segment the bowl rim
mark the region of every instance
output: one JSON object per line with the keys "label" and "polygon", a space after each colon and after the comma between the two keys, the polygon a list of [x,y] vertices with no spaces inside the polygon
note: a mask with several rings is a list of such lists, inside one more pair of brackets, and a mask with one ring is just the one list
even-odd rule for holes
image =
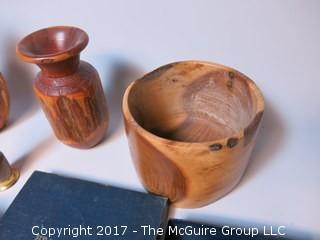
{"label": "bowl rim", "polygon": [[[163,65],[148,73],[144,75],[140,78],[132,82],[127,88],[124,94],[122,104],[122,109],[125,120],[133,124],[137,132],[141,134],[141,135],[145,135],[158,141],[168,145],[172,145],[184,147],[192,145],[193,146],[198,146],[220,144],[224,146],[228,144],[228,140],[235,138],[239,141],[244,138],[245,130],[253,124],[257,115],[261,113],[261,118],[265,108],[265,103],[264,98],[261,91],[257,85],[248,77],[242,73],[237,70],[230,67],[212,62],[199,60],[185,60],[183,61],[178,61]],[[256,99],[256,109],[251,120],[248,122],[247,126],[238,131],[232,135],[226,137],[208,141],[194,142],[189,142],[170,139],[159,136],[147,130],[140,125],[135,119],[131,113],[128,103],[128,98],[132,88],[138,81],[142,80],[156,71],[169,66],[182,63],[187,64],[201,64],[217,68],[221,68],[228,71],[232,71],[240,75],[247,82],[250,89],[250,93],[255,95]]]}
{"label": "bowl rim", "polygon": [[[27,62],[39,64],[59,62],[67,59],[80,53],[87,45],[89,41],[89,37],[87,33],[83,30],[77,27],[73,26],[64,26],[54,26],[40,29],[33,32],[27,35],[19,41],[16,47],[16,53],[19,58],[24,61]],[[75,45],[60,51],[55,52],[47,54],[29,54],[22,48],[26,48],[28,44],[27,42],[31,39],[35,37],[39,34],[45,32],[49,32],[53,30],[58,30],[68,30],[72,29],[82,34],[82,38],[80,42]]]}

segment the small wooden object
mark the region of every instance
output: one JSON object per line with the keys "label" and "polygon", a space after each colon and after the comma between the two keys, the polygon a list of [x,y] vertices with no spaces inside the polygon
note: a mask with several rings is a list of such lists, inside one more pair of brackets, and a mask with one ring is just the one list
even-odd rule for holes
{"label": "small wooden object", "polygon": [[0,130],[6,126],[4,125],[6,125],[9,113],[10,102],[8,89],[7,84],[1,73],[0,74]]}
{"label": "small wooden object", "polygon": [[68,145],[79,148],[89,148],[100,142],[105,135],[108,124],[108,118],[107,105],[99,76],[95,68],[88,63],[80,60],[80,53],[86,46],[88,42],[88,36],[83,30],[73,27],[62,26],[48,28],[37,31],[25,37],[17,46],[17,55],[24,61],[37,64],[42,71],[37,75],[34,85],[34,90],[51,125],[58,139]]}
{"label": "small wooden object", "polygon": [[130,149],[136,169],[147,191],[168,197],[177,207],[190,208],[204,206],[216,200],[232,190],[239,181],[245,170],[252,150],[255,143],[255,139],[264,110],[264,102],[263,97],[257,86],[247,77],[241,73],[231,68],[213,63],[194,61],[187,61],[166,65],[148,74],[131,84],[126,90],[123,101],[123,112]]}
{"label": "small wooden object", "polygon": [[11,168],[11,167],[6,158],[2,152],[0,152],[0,191],[2,191],[6,190],[15,184],[19,177],[19,171],[15,169]]}

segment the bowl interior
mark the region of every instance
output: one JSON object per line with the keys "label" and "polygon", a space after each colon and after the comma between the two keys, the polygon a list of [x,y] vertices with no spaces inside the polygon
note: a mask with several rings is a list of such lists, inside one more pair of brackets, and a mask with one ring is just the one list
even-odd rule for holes
{"label": "bowl interior", "polygon": [[53,27],[40,30],[30,34],[23,39],[18,45],[18,51],[25,56],[32,58],[38,58],[52,56],[61,54],[78,48],[81,51],[86,45],[88,41],[88,35],[82,30],[78,28],[72,27],[63,26],[59,27]]}
{"label": "bowl interior", "polygon": [[137,123],[146,130],[160,137],[172,140],[187,142],[200,142],[213,141],[232,136],[249,125],[255,115],[257,108],[256,104],[257,100],[250,85],[250,80],[239,72],[219,65],[195,62],[183,62],[168,65],[158,69],[148,74],[134,83],[128,95],[128,104],[129,110]]}

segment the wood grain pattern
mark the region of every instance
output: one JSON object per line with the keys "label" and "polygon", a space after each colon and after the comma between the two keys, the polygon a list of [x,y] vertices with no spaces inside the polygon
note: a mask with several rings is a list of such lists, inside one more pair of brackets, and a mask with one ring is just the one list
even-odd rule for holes
{"label": "wood grain pattern", "polygon": [[[67,76],[68,80],[72,77],[77,87],[73,86],[71,92],[64,84],[64,89],[52,87],[55,84],[51,84],[47,87],[43,85],[44,81],[42,75],[38,75],[34,87],[35,92],[39,99],[43,110],[52,127],[57,138],[68,145],[80,148],[87,148],[95,145],[104,137],[108,124],[108,117],[106,101],[98,75],[94,68],[87,63],[81,61],[81,66],[78,72],[72,75]],[[54,81],[66,82],[62,78],[55,78]],[[59,91],[64,91],[63,95],[58,94]],[[79,80],[83,77],[83,81]]]}
{"label": "wood grain pattern", "polygon": [[9,115],[10,105],[10,101],[8,89],[6,82],[1,73],[0,74],[0,130],[4,128],[7,122],[7,121]]}
{"label": "wood grain pattern", "polygon": [[123,101],[123,109],[126,131],[133,160],[138,173],[146,189],[151,192],[169,197],[175,206],[188,208],[199,207],[211,203],[229,192],[239,181],[247,166],[264,110],[264,101],[261,93],[253,81],[236,70],[217,64],[195,61],[187,61],[167,65],[152,72],[131,84],[126,91]]}
{"label": "wood grain pattern", "polygon": [[100,142],[105,135],[108,124],[108,118],[107,105],[99,76],[95,68],[88,63],[80,60],[80,51],[85,48],[88,42],[88,37],[86,33],[80,29],[72,27],[53,27],[51,28],[43,29],[33,33],[24,38],[17,46],[17,54],[23,60],[28,62],[35,63],[40,67],[41,71],[37,76],[34,85],[34,90],[49,121],[57,138],[67,145],[79,148],[89,148]]}

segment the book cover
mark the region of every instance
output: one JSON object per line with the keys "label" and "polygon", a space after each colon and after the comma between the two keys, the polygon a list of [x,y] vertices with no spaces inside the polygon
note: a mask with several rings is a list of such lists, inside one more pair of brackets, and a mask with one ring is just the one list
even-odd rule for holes
{"label": "book cover", "polygon": [[77,179],[63,177],[53,174],[36,171],[32,175],[4,215],[0,222],[0,240],[65,240],[76,239],[80,240],[127,239],[133,240],[150,239],[162,239],[164,236],[149,235],[145,235],[141,228],[144,226],[150,226],[156,228],[166,228],[168,207],[168,200],[162,197],[113,187]]}

